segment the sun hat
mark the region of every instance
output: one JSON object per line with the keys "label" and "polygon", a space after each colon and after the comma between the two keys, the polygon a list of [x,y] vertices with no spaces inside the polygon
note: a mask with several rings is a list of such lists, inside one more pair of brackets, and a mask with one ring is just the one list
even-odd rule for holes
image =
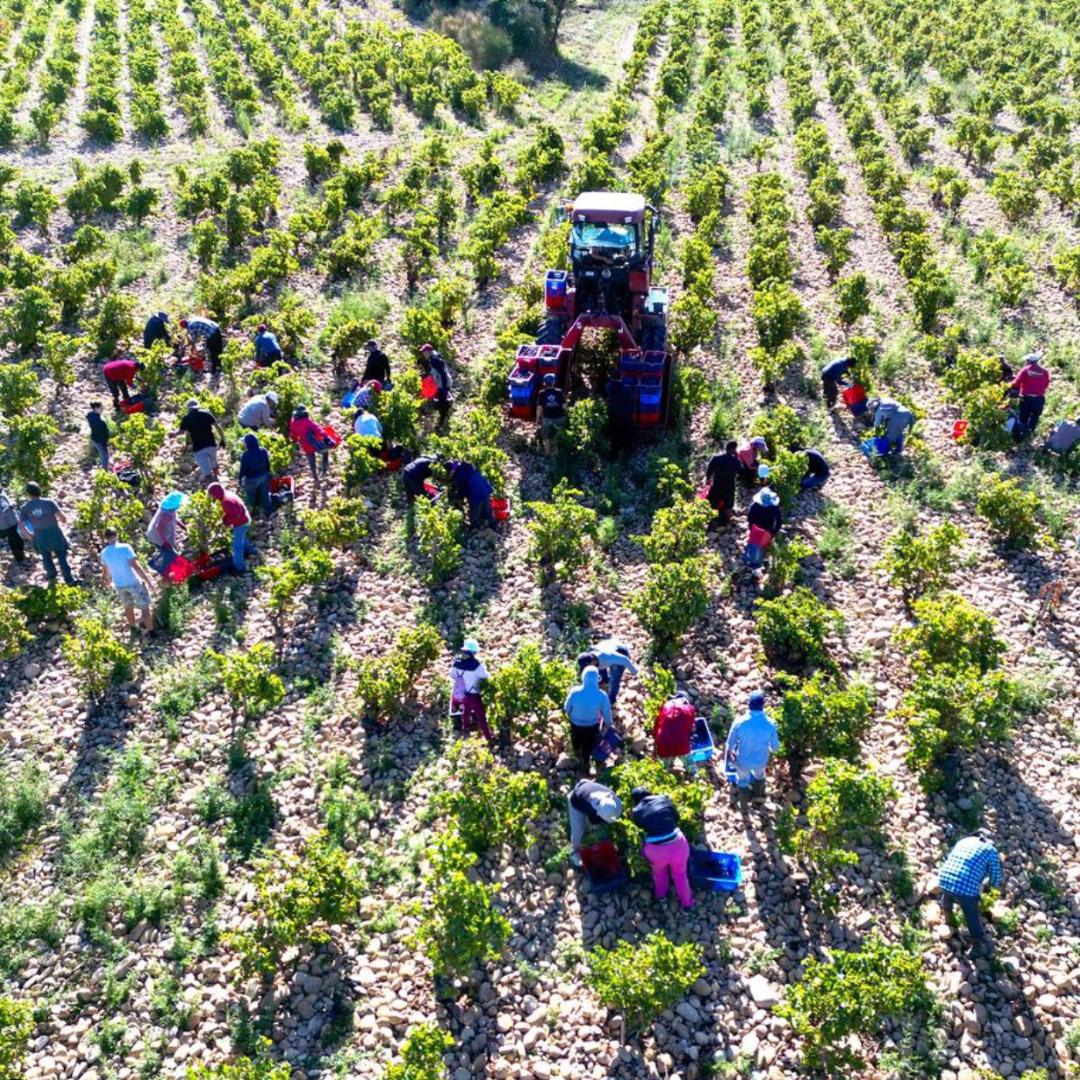
{"label": "sun hat", "polygon": [[267,400],[276,406],[279,402],[279,394],[275,391],[271,390],[266,393],[265,397]]}
{"label": "sun hat", "polygon": [[478,653],[480,647],[478,642],[473,637],[465,640],[462,647],[463,651],[473,654]]}
{"label": "sun hat", "polygon": [[777,506],[780,500],[777,494],[768,489],[764,489],[761,494],[761,504],[768,507]]}
{"label": "sun hat", "polygon": [[163,498],[159,508],[166,511],[175,511],[181,508],[187,502],[187,497],[184,493],[177,491],[172,491]]}

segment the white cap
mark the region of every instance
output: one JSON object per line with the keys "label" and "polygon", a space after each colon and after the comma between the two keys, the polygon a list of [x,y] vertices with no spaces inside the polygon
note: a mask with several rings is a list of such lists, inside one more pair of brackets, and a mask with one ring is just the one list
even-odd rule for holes
{"label": "white cap", "polygon": [[275,391],[271,390],[266,393],[266,399],[276,405],[279,403],[279,394]]}

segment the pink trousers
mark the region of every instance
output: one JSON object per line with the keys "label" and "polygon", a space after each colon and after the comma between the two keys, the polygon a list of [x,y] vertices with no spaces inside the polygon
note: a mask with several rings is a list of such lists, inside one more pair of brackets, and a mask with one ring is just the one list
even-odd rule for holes
{"label": "pink trousers", "polygon": [[690,850],[688,840],[680,833],[675,840],[662,844],[644,844],[642,851],[643,856],[652,869],[655,896],[660,901],[666,897],[669,886],[669,873],[682,907],[687,910],[693,906],[693,899],[687,873]]}

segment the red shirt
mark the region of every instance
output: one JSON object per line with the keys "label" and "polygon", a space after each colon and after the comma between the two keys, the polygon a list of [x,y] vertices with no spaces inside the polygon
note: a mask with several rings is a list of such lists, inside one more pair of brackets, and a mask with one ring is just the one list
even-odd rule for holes
{"label": "red shirt", "polygon": [[689,701],[674,699],[665,703],[661,709],[654,728],[655,752],[657,757],[663,759],[690,754],[690,743],[696,717],[695,709]]}
{"label": "red shirt", "polygon": [[1024,367],[1011,384],[1012,388],[1018,389],[1022,396],[1034,396],[1041,397],[1045,395],[1050,379],[1049,371],[1035,364]]}
{"label": "red shirt", "polygon": [[103,366],[103,372],[107,381],[129,384],[133,382],[137,372],[137,363],[133,360],[126,357],[109,361]]}
{"label": "red shirt", "polygon": [[314,453],[323,449],[322,443],[325,439],[325,433],[323,429],[308,417],[294,418],[290,421],[289,432],[290,438],[299,445],[302,451],[306,453]]}
{"label": "red shirt", "polygon": [[226,490],[224,497],[220,500],[225,524],[232,527],[249,524],[251,519],[248,511],[242,500],[236,495]]}

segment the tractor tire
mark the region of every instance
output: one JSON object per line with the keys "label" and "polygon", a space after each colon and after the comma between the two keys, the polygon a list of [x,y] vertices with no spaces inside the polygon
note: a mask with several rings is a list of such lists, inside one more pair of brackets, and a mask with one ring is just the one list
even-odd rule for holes
{"label": "tractor tire", "polygon": [[536,336],[537,345],[561,344],[564,334],[564,330],[562,320],[555,318],[547,318],[542,324]]}

